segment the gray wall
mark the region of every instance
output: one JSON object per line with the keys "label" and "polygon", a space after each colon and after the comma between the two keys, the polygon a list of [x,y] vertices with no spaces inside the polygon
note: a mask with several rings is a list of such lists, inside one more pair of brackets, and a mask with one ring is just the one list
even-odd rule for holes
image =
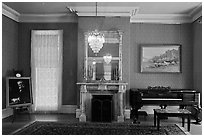
{"label": "gray wall", "polygon": [[[106,30],[121,30],[124,32],[123,39],[123,80],[129,84],[127,88],[145,88],[148,86],[169,86],[173,88],[193,88],[193,41],[192,37],[193,37],[192,25],[190,24],[175,25],[153,24],[145,24],[141,23],[131,24],[129,22],[129,18],[123,18],[125,17],[117,18],[97,18],[97,19],[89,17],[80,17],[78,21],[79,21],[78,34],[78,81],[82,81],[83,77],[82,73],[84,52],[84,32],[94,30],[96,27],[99,31]],[[140,64],[140,57],[139,48],[141,44],[181,44],[182,68],[182,73],[171,73],[173,74],[165,73],[163,74],[159,73],[145,74],[140,72],[139,68]],[[126,97],[126,103],[129,107],[129,94],[127,90]],[[79,101],[79,94],[78,96],[78,103]],[[96,23],[92,23],[96,21]]]}
{"label": "gray wall", "polygon": [[[201,82],[202,78],[200,74],[202,73],[201,62],[201,39],[201,25],[195,24],[170,25],[158,24],[129,24],[129,18],[125,17],[117,18],[109,18],[79,17],[78,23],[19,23],[19,25],[14,21],[3,16],[2,19],[2,89],[2,105],[5,109],[5,77],[11,75],[9,72],[13,69],[23,69],[25,76],[30,76],[30,47],[31,29],[61,29],[64,31],[63,66],[63,98],[62,100],[64,105],[72,105],[79,104],[79,90],[76,86],[76,82],[83,80],[83,75],[84,43],[84,32],[93,30],[97,28],[99,30],[121,30],[124,32],[123,37],[123,80],[129,83],[128,88],[145,88],[148,86],[170,86],[173,88],[194,88],[200,91],[202,86]],[[180,44],[182,52],[182,73],[170,74],[158,74],[154,73],[150,74],[144,74],[139,72],[140,61],[139,46],[142,44]],[[129,104],[129,96],[127,91],[126,98],[126,103]]]}
{"label": "gray wall", "polygon": [[30,76],[31,74],[30,64],[31,48],[31,30],[43,30],[54,29],[52,30],[58,29],[63,30],[63,80],[62,105],[76,105],[77,103],[76,83],[77,81],[77,27],[78,27],[77,23],[18,23],[2,15],[2,73],[2,108],[6,108],[6,82],[5,77],[9,76],[13,76],[12,69],[18,69],[23,70],[23,76]]}
{"label": "gray wall", "polygon": [[[201,98],[202,96],[202,24],[197,22],[197,21],[193,23],[193,46],[194,44],[193,52],[194,56],[193,63],[193,88],[198,91],[201,92]],[[201,104],[202,106],[202,101]]]}
{"label": "gray wall", "polygon": [[[193,88],[193,52],[192,29],[192,25],[190,24],[175,25],[157,24],[144,24],[140,23],[142,24],[131,24],[131,29],[130,27],[131,33],[131,37],[130,42],[131,40],[130,53],[130,69],[129,73],[131,74],[130,76],[130,80],[129,82],[130,88],[146,88],[149,86],[169,86],[172,88],[180,88],[189,89]],[[181,68],[182,73],[140,73],[140,45],[142,45],[143,44],[177,44],[181,45]],[[129,103],[128,100],[127,103]]]}
{"label": "gray wall", "polygon": [[19,64],[19,69],[22,69],[25,74],[25,76],[30,76],[30,70],[31,72],[30,66],[31,46],[31,30],[63,30],[63,76],[62,82],[63,80],[62,95],[62,104],[65,105],[76,105],[76,92],[77,72],[77,23],[19,23],[19,52],[18,50],[19,55],[19,59],[18,66]]}
{"label": "gray wall", "polygon": [[13,76],[13,74],[12,70],[14,69],[18,69],[18,23],[10,19],[3,15],[2,16],[2,108],[3,110],[6,106],[6,77],[9,76]]}
{"label": "gray wall", "polygon": [[[130,18],[128,17],[116,17],[110,18],[112,17],[107,18],[103,17],[79,17],[78,22],[78,75],[77,77],[78,81],[82,81],[83,79],[83,73],[84,55],[85,44],[84,39],[84,33],[88,31],[92,31],[96,29],[97,29],[100,31],[117,30],[121,30],[123,33],[123,58],[122,56],[123,62],[123,68],[122,66],[123,72],[123,79],[125,82],[129,82],[129,68],[130,64],[129,60],[129,56],[130,36],[130,24],[129,22]],[[78,106],[79,104],[79,86],[77,92],[78,93],[77,98],[78,96]]]}
{"label": "gray wall", "polygon": [[[193,55],[192,51],[193,49],[192,36],[193,38],[191,24],[175,25],[150,24],[132,24],[131,27],[131,33],[130,60],[130,81],[129,83],[131,88],[147,88],[147,86],[169,86],[172,88],[192,88],[193,86],[192,74],[193,70]],[[181,46],[182,73],[173,73],[169,74],[169,73],[164,74],[160,73],[140,73],[140,50],[139,46],[143,44],[180,44]]]}

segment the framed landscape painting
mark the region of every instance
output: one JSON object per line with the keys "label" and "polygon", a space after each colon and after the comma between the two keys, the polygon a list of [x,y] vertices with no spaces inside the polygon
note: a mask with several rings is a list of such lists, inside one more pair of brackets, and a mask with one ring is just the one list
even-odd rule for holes
{"label": "framed landscape painting", "polygon": [[142,45],[141,48],[141,72],[158,73],[180,73],[181,71],[181,46],[179,45]]}

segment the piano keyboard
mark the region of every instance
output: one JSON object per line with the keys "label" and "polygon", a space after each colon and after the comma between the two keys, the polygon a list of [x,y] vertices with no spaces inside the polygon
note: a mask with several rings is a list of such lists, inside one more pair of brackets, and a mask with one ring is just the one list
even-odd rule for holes
{"label": "piano keyboard", "polygon": [[163,101],[162,100],[175,101],[182,101],[182,99],[177,98],[179,99],[173,98],[142,98],[142,100],[147,101],[145,100],[150,101],[154,101],[152,100],[161,101],[159,100]]}

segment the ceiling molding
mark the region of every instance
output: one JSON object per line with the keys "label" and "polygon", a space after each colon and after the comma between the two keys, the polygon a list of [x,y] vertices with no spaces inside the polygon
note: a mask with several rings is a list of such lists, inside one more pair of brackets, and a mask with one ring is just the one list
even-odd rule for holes
{"label": "ceiling molding", "polygon": [[130,21],[130,23],[153,23],[170,24],[177,24],[190,23],[192,22],[192,18],[188,15],[184,14],[136,14],[135,16],[131,16]]}
{"label": "ceiling molding", "polygon": [[[114,16],[129,17],[130,16],[130,12],[101,12],[97,13],[97,17],[104,17],[102,16],[110,17]],[[95,17],[96,15],[94,12],[78,12],[78,16],[88,16]]]}
{"label": "ceiling molding", "polygon": [[[126,16],[126,17],[131,15],[132,10],[137,11],[138,11],[139,8],[137,7],[133,7],[125,6],[121,7],[107,6],[98,6],[97,9],[97,16]],[[76,9],[78,16],[96,16],[96,11],[95,7],[91,6],[88,6],[84,7],[83,6],[79,7],[75,8],[77,7],[74,8],[73,6],[73,9]]]}
{"label": "ceiling molding", "polygon": [[42,23],[49,22],[47,23],[56,22],[61,22],[59,23],[68,22],[78,22],[78,17],[76,15],[72,14],[21,14],[20,18],[19,16],[19,21],[22,22],[30,22],[28,23],[34,22],[38,22]]}
{"label": "ceiling molding", "polygon": [[6,5],[3,3],[2,4],[2,14],[17,22],[19,22],[19,19],[20,13],[19,13]]}
{"label": "ceiling molding", "polygon": [[200,17],[202,16],[202,3],[193,10],[192,11],[189,15],[192,17],[192,21],[194,22],[196,20]]}
{"label": "ceiling molding", "polygon": [[[170,24],[174,24],[191,23],[197,19],[198,17],[202,16],[202,4],[199,5],[199,6],[194,9],[191,13],[187,14],[138,14],[138,12],[139,8],[137,7],[133,9],[128,12],[126,7],[120,7],[120,10],[111,11],[111,7],[100,7],[98,13],[97,11],[97,16],[105,16],[110,17],[119,16],[126,17],[130,17],[130,23],[155,23]],[[2,3],[2,14],[18,22],[78,22],[78,19],[77,15],[71,14],[24,14],[20,14],[16,11],[6,5]],[[82,13],[83,9],[81,12],[78,12],[78,16],[96,16],[95,10],[90,11],[88,12],[84,12],[86,11],[85,9]],[[102,12],[102,11],[106,11],[107,12]]]}

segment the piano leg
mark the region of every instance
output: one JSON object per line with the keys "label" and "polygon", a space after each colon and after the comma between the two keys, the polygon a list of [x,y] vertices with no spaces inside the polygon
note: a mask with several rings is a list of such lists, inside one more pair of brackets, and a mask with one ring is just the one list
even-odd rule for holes
{"label": "piano leg", "polygon": [[133,121],[133,124],[140,124],[140,122],[138,120],[138,109],[140,108],[132,108],[131,113]]}
{"label": "piano leg", "polygon": [[157,119],[156,120],[156,116],[157,118],[156,113],[154,109],[154,125],[156,128],[156,121]]}
{"label": "piano leg", "polygon": [[158,116],[157,117],[157,129],[159,132],[160,124],[160,118],[162,117]]}
{"label": "piano leg", "polygon": [[[166,109],[167,105],[166,104],[162,104],[160,105],[161,109]],[[160,119],[168,119],[168,117],[166,116],[160,116]]]}
{"label": "piano leg", "polygon": [[[193,105],[195,106],[192,106],[190,111],[192,112],[192,117],[196,120],[195,124],[200,124],[201,120],[202,121],[200,116],[201,114],[202,108],[197,105]],[[178,108],[183,109],[187,109],[187,106],[188,105],[180,105],[180,107]],[[191,108],[189,107],[188,107],[189,110]]]}
{"label": "piano leg", "polygon": [[202,113],[202,108],[197,105],[196,104],[193,108],[195,112],[194,111],[193,117],[195,118],[196,122],[195,124],[202,124],[199,122],[203,121],[201,119],[201,113],[202,115],[201,111]]}

